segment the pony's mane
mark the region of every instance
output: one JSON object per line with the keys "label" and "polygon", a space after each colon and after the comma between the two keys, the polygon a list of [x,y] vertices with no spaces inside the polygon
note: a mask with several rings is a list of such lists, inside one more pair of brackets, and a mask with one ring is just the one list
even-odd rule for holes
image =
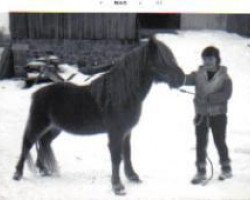
{"label": "pony's mane", "polygon": [[141,72],[143,68],[147,67],[148,45],[144,45],[134,49],[129,53],[116,60],[112,69],[101,77],[92,82],[91,87],[91,93],[94,98],[101,109],[118,108],[121,104],[125,102],[129,103],[128,101],[132,100],[132,98],[136,98],[138,88],[140,85]]}

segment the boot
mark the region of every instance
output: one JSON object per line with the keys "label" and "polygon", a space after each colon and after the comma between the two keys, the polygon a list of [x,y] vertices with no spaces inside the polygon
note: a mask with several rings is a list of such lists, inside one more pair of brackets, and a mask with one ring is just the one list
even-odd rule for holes
{"label": "boot", "polygon": [[200,164],[197,164],[197,172],[191,181],[192,184],[199,184],[201,183],[207,179],[206,174],[206,164],[202,164],[204,163]]}
{"label": "boot", "polygon": [[201,183],[207,179],[206,174],[207,173],[203,173],[197,172],[191,181],[192,184],[197,185],[195,184],[200,184]]}
{"label": "boot", "polygon": [[223,180],[228,179],[232,177],[232,171],[231,167],[229,163],[225,163],[227,164],[222,164],[221,171],[221,173],[218,178],[219,180]]}

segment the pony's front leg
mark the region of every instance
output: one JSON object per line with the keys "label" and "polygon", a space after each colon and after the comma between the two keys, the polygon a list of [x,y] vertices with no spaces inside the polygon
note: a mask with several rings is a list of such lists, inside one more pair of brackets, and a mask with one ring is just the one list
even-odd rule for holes
{"label": "pony's front leg", "polygon": [[123,153],[124,165],[125,174],[128,179],[129,180],[136,183],[141,183],[141,181],[138,175],[133,168],[133,166],[131,160],[131,146],[130,144],[131,134],[130,132],[126,134],[123,140],[123,146],[122,144],[123,150],[122,149]]}
{"label": "pony's front leg", "polygon": [[118,133],[110,133],[109,136],[109,147],[111,156],[112,166],[112,175],[111,180],[112,188],[115,194],[118,195],[125,195],[125,189],[122,183],[121,182],[119,172],[121,160],[122,146],[122,141],[123,135],[122,135]]}

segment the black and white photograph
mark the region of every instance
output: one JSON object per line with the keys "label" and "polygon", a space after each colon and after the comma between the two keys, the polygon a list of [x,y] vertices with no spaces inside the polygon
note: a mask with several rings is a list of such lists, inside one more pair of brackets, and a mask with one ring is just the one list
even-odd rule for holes
{"label": "black and white photograph", "polygon": [[[41,11],[10,10],[0,12],[0,200],[104,200],[123,198],[138,200],[250,200],[250,194],[250,87],[250,13],[235,13],[167,11],[155,12],[135,11],[85,12],[62,12],[58,4],[58,9],[53,12]],[[127,1],[111,1],[116,6],[127,6]],[[157,1],[158,6],[164,1]],[[103,0],[98,4],[106,4]]]}

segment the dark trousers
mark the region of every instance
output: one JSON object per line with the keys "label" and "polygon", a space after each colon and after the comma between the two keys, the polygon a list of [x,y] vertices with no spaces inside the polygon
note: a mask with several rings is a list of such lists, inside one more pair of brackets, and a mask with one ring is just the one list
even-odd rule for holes
{"label": "dark trousers", "polygon": [[197,115],[195,119],[196,131],[196,163],[198,170],[199,171],[202,167],[204,171],[204,169],[206,164],[206,153],[208,141],[208,136],[209,128],[211,128],[215,145],[219,154],[220,162],[222,169],[231,169],[230,166],[230,160],[228,154],[228,149],[226,143],[226,133],[227,119],[227,115],[225,114],[220,114],[222,115],[210,116],[205,116]]}

